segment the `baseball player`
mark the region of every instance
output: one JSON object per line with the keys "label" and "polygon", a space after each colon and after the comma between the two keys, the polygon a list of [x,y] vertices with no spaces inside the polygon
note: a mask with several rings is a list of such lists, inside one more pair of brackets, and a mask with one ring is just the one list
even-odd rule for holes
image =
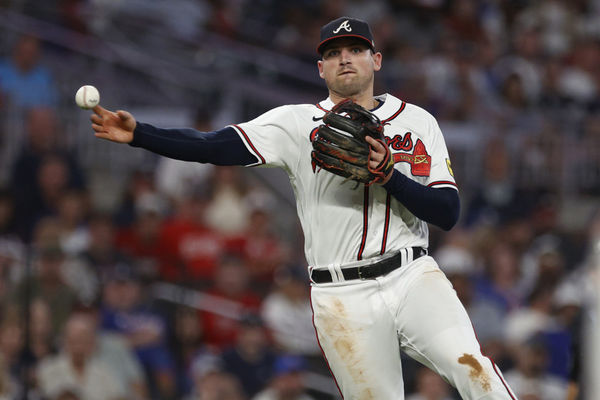
{"label": "baseball player", "polygon": [[317,64],[320,77],[324,79],[329,92],[328,98],[316,104],[286,105],[271,110],[248,122],[231,125],[214,132],[201,132],[191,129],[162,129],[137,121],[126,111],[111,112],[97,105],[91,118],[96,137],[144,148],[168,157],[217,165],[274,166],[283,168],[288,174],[296,197],[298,214],[305,236],[305,252],[309,267],[314,325],[321,348],[344,399],[404,399],[400,350],[436,372],[455,387],[465,399],[516,399],[495,364],[482,354],[468,316],[447,279],[428,252],[428,222],[449,231],[459,216],[459,198],[445,142],[435,118],[424,110],[388,94],[373,96],[374,73],[382,67],[382,54],[376,51],[371,30],[365,21],[343,17],[324,25],[317,50],[321,57]]}

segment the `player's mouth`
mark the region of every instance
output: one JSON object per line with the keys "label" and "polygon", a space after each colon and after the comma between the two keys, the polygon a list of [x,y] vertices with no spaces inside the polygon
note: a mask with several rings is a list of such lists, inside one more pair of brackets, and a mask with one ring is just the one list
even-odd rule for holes
{"label": "player's mouth", "polygon": [[355,74],[356,72],[353,70],[345,70],[341,71],[337,74],[340,76],[351,74]]}

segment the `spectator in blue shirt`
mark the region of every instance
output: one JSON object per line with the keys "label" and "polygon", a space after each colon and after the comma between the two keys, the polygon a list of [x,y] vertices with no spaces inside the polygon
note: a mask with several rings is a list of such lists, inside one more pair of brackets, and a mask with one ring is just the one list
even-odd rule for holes
{"label": "spectator in blue shirt", "polygon": [[39,62],[41,49],[39,40],[32,36],[24,35],[18,39],[13,49],[12,57],[0,60],[0,100],[8,101],[18,107],[27,108],[43,106],[54,106],[57,102],[57,93],[53,77],[50,71]]}

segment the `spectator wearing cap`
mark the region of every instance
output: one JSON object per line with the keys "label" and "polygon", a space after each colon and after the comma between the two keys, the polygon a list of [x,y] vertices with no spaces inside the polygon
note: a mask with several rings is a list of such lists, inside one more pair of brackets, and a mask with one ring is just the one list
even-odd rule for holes
{"label": "spectator wearing cap", "polygon": [[167,327],[164,318],[156,312],[144,300],[144,289],[140,281],[140,277],[132,265],[126,264],[118,264],[106,273],[100,315],[102,329],[122,335],[133,350],[145,371],[152,395],[169,398],[175,394],[175,380],[173,374],[173,361],[166,342]]}
{"label": "spectator wearing cap", "polygon": [[275,358],[270,348],[263,321],[258,314],[250,313],[243,315],[238,325],[237,336],[234,345],[224,350],[222,356],[224,370],[229,372],[236,376],[240,381],[246,395],[250,397],[254,395],[267,385],[272,375],[273,362]]}
{"label": "spectator wearing cap", "polygon": [[254,396],[251,400],[315,400],[310,396],[305,392],[305,388],[303,374],[306,370],[306,362],[301,356],[295,355],[282,354],[275,359],[273,376],[267,388]]}

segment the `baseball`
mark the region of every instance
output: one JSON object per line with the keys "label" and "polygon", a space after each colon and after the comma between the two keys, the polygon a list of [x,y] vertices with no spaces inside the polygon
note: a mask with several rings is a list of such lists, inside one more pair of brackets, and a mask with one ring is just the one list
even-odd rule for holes
{"label": "baseball", "polygon": [[98,90],[93,86],[89,85],[85,85],[80,87],[76,93],[75,98],[76,103],[80,108],[85,109],[90,109],[94,107],[99,104],[100,100],[100,95]]}

